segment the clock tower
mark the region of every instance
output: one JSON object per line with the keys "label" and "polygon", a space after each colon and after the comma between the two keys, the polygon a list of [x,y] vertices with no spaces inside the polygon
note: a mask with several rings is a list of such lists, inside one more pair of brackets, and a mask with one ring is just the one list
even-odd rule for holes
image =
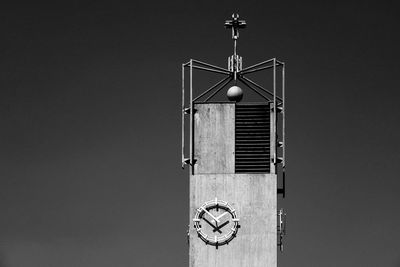
{"label": "clock tower", "polygon": [[[283,210],[278,210],[277,203],[278,196],[285,197],[285,63],[274,58],[243,68],[242,59],[237,53],[237,43],[239,36],[239,29],[246,28],[246,22],[234,14],[231,20],[225,21],[225,27],[231,30],[234,44],[233,55],[229,57],[227,69],[192,59],[182,65],[182,167],[189,166],[190,201],[188,239],[189,249],[189,267],[277,267],[277,251],[283,249],[282,238],[285,232],[285,215]],[[221,80],[202,91],[198,92],[194,82],[195,72],[205,72],[224,76]],[[265,78],[266,84],[253,80],[250,74],[259,72]],[[223,101],[215,99],[224,88],[227,94]],[[253,96],[257,96],[256,100],[246,97],[247,92],[252,92]]]}

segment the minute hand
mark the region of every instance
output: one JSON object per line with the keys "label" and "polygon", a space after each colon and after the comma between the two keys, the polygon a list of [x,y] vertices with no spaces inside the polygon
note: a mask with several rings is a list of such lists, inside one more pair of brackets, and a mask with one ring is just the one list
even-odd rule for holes
{"label": "minute hand", "polygon": [[220,222],[218,218],[216,218],[208,211],[204,208],[202,207],[203,210],[214,220],[219,223]]}

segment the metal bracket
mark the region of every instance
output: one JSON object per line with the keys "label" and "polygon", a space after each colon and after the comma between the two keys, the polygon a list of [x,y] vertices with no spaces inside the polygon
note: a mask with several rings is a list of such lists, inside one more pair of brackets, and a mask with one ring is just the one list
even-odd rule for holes
{"label": "metal bracket", "polygon": [[[184,108],[184,113],[187,114],[191,114],[191,108]],[[195,113],[198,111],[195,109],[193,109],[194,113]]]}
{"label": "metal bracket", "polygon": [[278,194],[283,194],[284,196],[285,192],[284,188],[278,188],[277,191]]}
{"label": "metal bracket", "polygon": [[282,188],[278,188],[277,190],[277,194],[282,194],[282,197],[285,198],[285,172],[282,172]]}
{"label": "metal bracket", "polygon": [[279,248],[282,253],[283,251],[283,236],[286,235],[286,214],[283,209],[280,209],[278,212],[278,237],[279,235],[278,244]]}
{"label": "metal bracket", "polygon": [[186,158],[181,162],[184,164],[191,165],[194,165],[196,163],[197,159],[193,159],[193,160],[192,164],[190,162],[190,158]]}
{"label": "metal bracket", "polygon": [[190,242],[190,225],[188,225],[187,234],[187,243],[189,246]]}
{"label": "metal bracket", "polygon": [[282,113],[283,112],[283,108],[282,104],[278,104],[276,109],[277,111],[277,113]]}

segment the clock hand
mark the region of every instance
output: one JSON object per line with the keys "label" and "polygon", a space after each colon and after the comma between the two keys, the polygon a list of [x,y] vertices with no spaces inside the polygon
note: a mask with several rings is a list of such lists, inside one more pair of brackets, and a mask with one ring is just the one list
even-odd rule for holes
{"label": "clock hand", "polygon": [[220,222],[218,218],[216,218],[208,211],[203,207],[201,207],[211,218],[217,222]]}
{"label": "clock hand", "polygon": [[213,232],[219,231],[217,232],[222,233],[222,231],[221,231],[215,226],[205,218],[203,218],[212,228],[213,226]]}
{"label": "clock hand", "polygon": [[228,214],[228,212],[224,212],[224,213],[217,217],[216,219],[218,219],[218,220],[227,214]]}
{"label": "clock hand", "polygon": [[214,228],[213,231],[214,232],[218,231],[219,233],[223,233],[219,230],[230,222],[228,221],[224,222],[226,223],[221,224],[221,225]]}

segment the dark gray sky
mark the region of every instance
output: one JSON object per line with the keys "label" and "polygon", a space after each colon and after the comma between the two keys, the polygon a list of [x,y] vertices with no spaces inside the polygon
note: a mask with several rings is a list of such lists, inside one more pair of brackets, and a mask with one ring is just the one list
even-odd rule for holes
{"label": "dark gray sky", "polygon": [[399,73],[400,22],[395,1],[323,2],[291,1],[158,1],[126,2],[80,1],[15,3],[1,8],[0,89],[0,267],[36,266],[77,267],[139,266],[189,266],[186,233],[188,222],[188,172],[180,169],[180,64],[194,58],[224,67],[232,50],[231,33],[223,28],[224,20],[237,11],[249,26],[240,34],[239,53],[247,66],[275,56],[287,63],[287,146],[287,198],[278,204],[288,212],[288,234],[285,239],[285,252],[279,256],[279,266],[400,266],[400,192],[400,141]]}

